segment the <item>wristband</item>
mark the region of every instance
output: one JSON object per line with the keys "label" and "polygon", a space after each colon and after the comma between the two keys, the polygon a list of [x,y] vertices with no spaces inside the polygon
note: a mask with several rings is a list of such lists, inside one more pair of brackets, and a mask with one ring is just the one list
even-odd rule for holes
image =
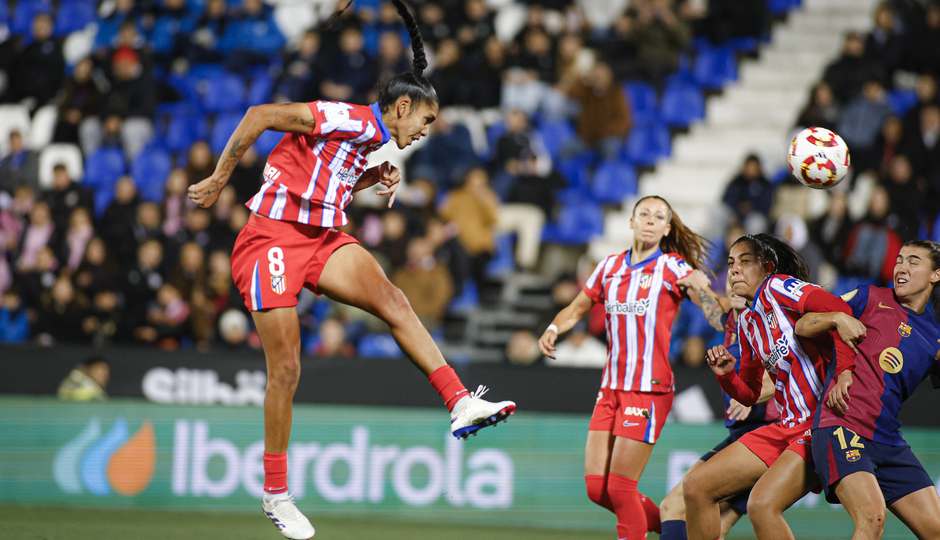
{"label": "wristband", "polygon": [[547,329],[553,331],[556,335],[559,333],[558,328],[555,324],[550,324]]}

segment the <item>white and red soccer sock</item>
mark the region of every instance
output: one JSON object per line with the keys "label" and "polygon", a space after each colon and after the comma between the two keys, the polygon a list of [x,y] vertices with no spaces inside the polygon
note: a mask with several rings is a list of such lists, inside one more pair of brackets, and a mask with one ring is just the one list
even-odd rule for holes
{"label": "white and red soccer sock", "polygon": [[287,453],[275,454],[264,452],[263,457],[264,481],[263,489],[266,497],[270,498],[274,496],[282,495],[286,496],[288,491],[287,480]]}

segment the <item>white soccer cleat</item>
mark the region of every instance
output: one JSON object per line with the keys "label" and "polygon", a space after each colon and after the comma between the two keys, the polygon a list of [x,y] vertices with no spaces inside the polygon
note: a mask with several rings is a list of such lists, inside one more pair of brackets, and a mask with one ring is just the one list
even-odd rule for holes
{"label": "white soccer cleat", "polygon": [[314,536],[315,530],[309,521],[296,507],[293,497],[288,495],[287,497],[281,497],[268,500],[262,498],[262,508],[265,515],[277,526],[279,531],[284,537],[294,540],[306,540]]}
{"label": "white soccer cleat", "polygon": [[511,401],[502,401],[495,404],[479,398],[489,390],[481,384],[464,402],[463,406],[456,413],[452,413],[452,432],[455,437],[465,439],[471,434],[475,435],[478,430],[507,420],[509,416],[513,414],[515,409],[515,403]]}

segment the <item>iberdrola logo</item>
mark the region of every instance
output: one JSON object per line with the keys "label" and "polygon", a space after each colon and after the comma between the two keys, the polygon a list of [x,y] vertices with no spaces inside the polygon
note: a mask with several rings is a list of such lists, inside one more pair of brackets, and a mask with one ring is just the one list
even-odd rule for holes
{"label": "iberdrola logo", "polygon": [[58,485],[65,493],[80,494],[86,492],[100,496],[107,496],[116,493],[123,496],[135,496],[148,487],[153,477],[156,463],[156,442],[153,425],[149,420],[144,420],[136,433],[130,435],[127,421],[122,417],[118,417],[108,432],[102,435],[101,420],[97,417],[92,417],[84,429],[57,452],[53,464],[53,474]]}

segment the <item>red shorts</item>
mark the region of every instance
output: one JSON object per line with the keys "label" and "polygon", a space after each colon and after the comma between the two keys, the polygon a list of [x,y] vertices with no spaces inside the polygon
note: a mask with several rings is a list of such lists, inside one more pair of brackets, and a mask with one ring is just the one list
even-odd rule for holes
{"label": "red shorts", "polygon": [[270,219],[252,214],[240,232],[235,243],[231,259],[233,280],[250,311],[296,306],[298,293],[305,287],[319,294],[316,287],[326,262],[335,250],[344,245],[359,242],[354,238],[335,229]]}
{"label": "red shorts", "polygon": [[745,434],[737,440],[756,455],[769,467],[774,463],[784,450],[790,450],[796,452],[805,462],[812,463],[812,437],[811,432],[812,420],[808,420],[791,428],[784,427],[779,423],[768,424]]}
{"label": "red shorts", "polygon": [[589,430],[600,431],[610,431],[613,435],[652,444],[657,440],[673,404],[674,392],[655,393],[624,391],[601,388],[595,406],[589,426]]}

